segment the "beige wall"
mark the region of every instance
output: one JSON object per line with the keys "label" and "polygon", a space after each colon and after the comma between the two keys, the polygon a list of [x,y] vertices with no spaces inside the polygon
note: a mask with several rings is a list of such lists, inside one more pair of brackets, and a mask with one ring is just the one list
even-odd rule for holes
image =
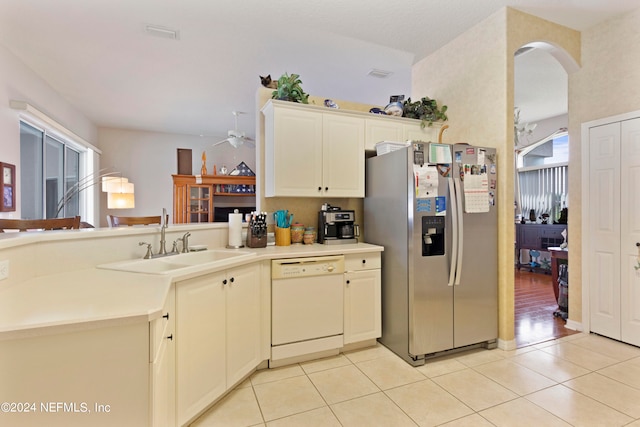
{"label": "beige wall", "polygon": [[640,30],[640,8],[634,11],[610,20],[582,33],[582,57],[580,70],[569,76],[569,124],[571,165],[569,169],[569,209],[570,263],[569,273],[571,286],[569,311],[571,320],[582,321],[582,247],[581,176],[582,172],[581,139],[581,123],[639,110],[640,110]]}
{"label": "beige wall", "polygon": [[513,199],[514,171],[513,148],[513,54],[522,45],[535,41],[544,41],[565,49],[578,62],[579,58],[580,34],[574,31],[511,9],[503,9],[468,31],[413,67],[412,84],[412,97],[429,96],[448,106],[449,127],[442,140],[447,143],[466,142],[471,144],[496,147],[498,151],[499,182],[498,197],[503,202],[499,204],[499,344],[504,348],[514,348],[514,222]]}
{"label": "beige wall", "polygon": [[17,192],[16,197],[17,210],[13,212],[0,212],[0,218],[21,218],[20,206],[21,202],[20,190],[20,130],[19,123],[21,111],[11,109],[9,105],[11,100],[25,101],[50,117],[69,130],[92,144],[96,144],[97,136],[97,129],[90,120],[57,93],[44,79],[33,72],[5,47],[0,46],[0,161],[16,165]]}

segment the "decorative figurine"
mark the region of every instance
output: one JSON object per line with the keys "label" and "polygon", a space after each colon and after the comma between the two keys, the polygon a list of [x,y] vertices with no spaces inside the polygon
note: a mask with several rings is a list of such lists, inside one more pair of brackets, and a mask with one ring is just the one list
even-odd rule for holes
{"label": "decorative figurine", "polygon": [[206,162],[206,153],[207,152],[203,151],[202,156],[202,160],[201,175],[204,175],[202,176],[209,174],[207,173]]}

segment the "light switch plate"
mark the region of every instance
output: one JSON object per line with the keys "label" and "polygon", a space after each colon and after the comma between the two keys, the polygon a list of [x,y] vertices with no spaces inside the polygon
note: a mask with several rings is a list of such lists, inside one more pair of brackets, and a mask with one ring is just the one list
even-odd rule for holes
{"label": "light switch plate", "polygon": [[0,280],[8,279],[9,275],[9,260],[3,260],[1,261],[0,262]]}

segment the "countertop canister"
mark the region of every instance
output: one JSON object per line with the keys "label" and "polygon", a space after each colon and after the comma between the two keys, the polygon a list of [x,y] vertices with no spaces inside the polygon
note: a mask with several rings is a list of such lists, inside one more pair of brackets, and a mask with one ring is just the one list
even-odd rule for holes
{"label": "countertop canister", "polygon": [[303,240],[304,244],[312,244],[315,242],[316,236],[316,232],[315,227],[306,227],[306,228],[303,235]]}
{"label": "countertop canister", "polygon": [[303,237],[305,230],[305,228],[303,224],[298,223],[294,223],[291,227],[291,243],[294,244],[301,244],[303,241]]}

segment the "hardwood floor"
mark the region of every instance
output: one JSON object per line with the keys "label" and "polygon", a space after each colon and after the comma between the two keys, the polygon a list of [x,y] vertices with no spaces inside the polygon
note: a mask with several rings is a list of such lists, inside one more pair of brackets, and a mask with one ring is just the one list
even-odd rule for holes
{"label": "hardwood floor", "polygon": [[553,289],[551,275],[516,270],[515,275],[515,337],[517,348],[570,335],[578,332],[564,327],[566,321],[553,315],[558,308]]}

